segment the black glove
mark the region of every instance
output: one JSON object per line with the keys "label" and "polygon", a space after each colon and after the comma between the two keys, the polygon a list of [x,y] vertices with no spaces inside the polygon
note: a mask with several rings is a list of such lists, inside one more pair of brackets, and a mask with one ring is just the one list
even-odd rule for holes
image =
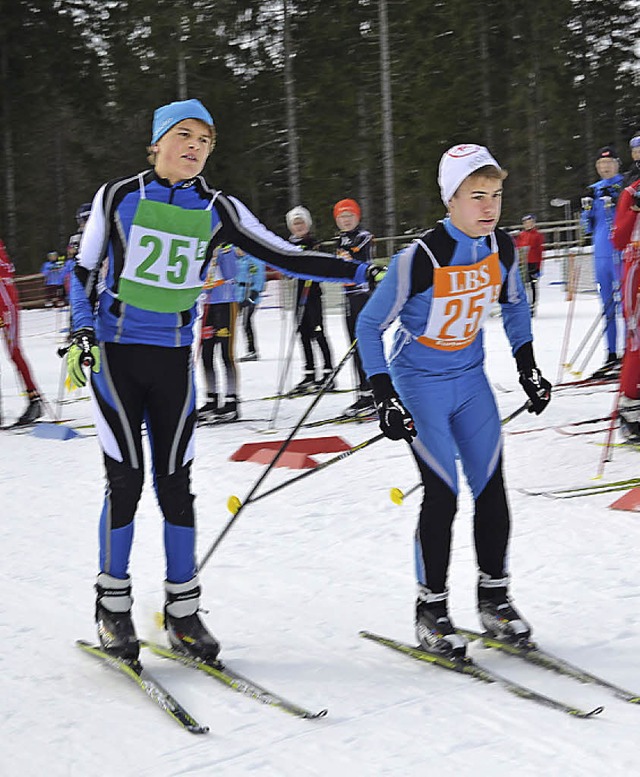
{"label": "black glove", "polygon": [[551,399],[551,384],[541,374],[535,362],[532,345],[530,341],[521,346],[515,354],[519,375],[519,381],[530,400],[528,411],[539,415],[545,408]]}
{"label": "black glove", "polygon": [[259,292],[253,290],[240,304],[240,308],[255,306],[259,296]]}
{"label": "black glove", "polygon": [[391,440],[405,440],[410,443],[417,434],[413,419],[400,400],[393,386],[389,374],[379,374],[371,377],[370,381],[373,389],[376,407],[379,418],[379,426],[384,435]]}
{"label": "black glove", "polygon": [[538,415],[544,410],[550,401],[551,397],[551,384],[541,374],[538,368],[534,366],[531,370],[519,372],[519,381],[528,396],[530,401],[528,409],[529,412]]}
{"label": "black glove", "polygon": [[413,419],[401,402],[399,398],[394,396],[375,404],[379,418],[379,425],[381,430],[386,437],[392,440],[405,440],[410,443],[417,434]]}

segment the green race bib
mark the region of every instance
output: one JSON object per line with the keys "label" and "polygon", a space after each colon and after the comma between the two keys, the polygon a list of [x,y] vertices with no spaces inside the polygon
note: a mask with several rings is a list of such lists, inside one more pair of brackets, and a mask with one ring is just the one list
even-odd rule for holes
{"label": "green race bib", "polygon": [[146,310],[165,313],[180,312],[190,309],[197,299],[203,284],[200,275],[211,233],[211,210],[189,210],[176,206],[145,199],[141,199],[136,210],[129,235],[123,270],[119,280],[118,298],[124,302]]}

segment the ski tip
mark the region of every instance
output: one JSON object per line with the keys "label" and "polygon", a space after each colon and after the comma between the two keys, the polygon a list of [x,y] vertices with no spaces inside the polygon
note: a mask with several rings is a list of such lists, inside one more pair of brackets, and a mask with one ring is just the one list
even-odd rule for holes
{"label": "ski tip", "polygon": [[328,709],[323,709],[315,713],[309,713],[302,716],[305,719],[310,719],[312,720],[324,718],[328,715]]}
{"label": "ski tip", "polygon": [[584,713],[584,711],[579,717],[590,718],[600,714],[605,710],[604,706],[597,706],[592,710],[588,712]]}
{"label": "ski tip", "polygon": [[185,725],[185,729],[191,733],[196,734],[206,734],[210,732],[210,728],[208,726],[194,725]]}

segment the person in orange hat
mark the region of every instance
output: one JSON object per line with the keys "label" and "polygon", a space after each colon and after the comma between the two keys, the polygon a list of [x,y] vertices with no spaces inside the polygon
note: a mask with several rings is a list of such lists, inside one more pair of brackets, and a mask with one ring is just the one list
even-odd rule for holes
{"label": "person in orange hat", "polygon": [[[347,259],[353,259],[370,264],[373,258],[373,234],[360,226],[361,208],[355,200],[347,198],[339,201],[334,205],[333,212],[334,219],[339,230],[337,254]],[[375,412],[375,407],[372,390],[367,378],[358,352],[354,350],[355,367],[357,375],[357,400],[344,411],[347,416],[365,416]],[[356,322],[359,314],[369,298],[371,290],[368,283],[359,284],[345,284],[346,324],[350,342],[355,339]]]}

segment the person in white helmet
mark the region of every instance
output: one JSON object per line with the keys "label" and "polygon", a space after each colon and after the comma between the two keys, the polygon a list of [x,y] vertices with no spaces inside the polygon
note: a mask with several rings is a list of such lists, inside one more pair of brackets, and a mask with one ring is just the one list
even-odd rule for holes
{"label": "person in white helmet", "polygon": [[[531,412],[542,413],[550,399],[551,384],[543,378],[534,360],[530,313],[511,237],[497,227],[504,180],[507,174],[484,146],[466,144],[452,147],[442,157],[439,170],[439,185],[448,216],[397,255],[359,316],[356,331],[362,360],[373,390],[382,432],[391,439],[408,441],[423,481],[424,495],[415,538],[415,555],[418,590],[416,606],[416,637],[424,649],[459,658],[465,655],[466,645],[449,617],[447,588],[453,521],[458,507],[458,457],[474,499],[474,537],[478,573],[477,592],[478,612],[483,627],[494,636],[507,641],[526,642],[532,630],[510,601],[507,557],[510,529],[510,514],[503,480],[501,426],[495,399],[485,373],[482,324],[496,301],[501,304],[502,320]],[[399,324],[387,360],[383,334],[399,318]]]}
{"label": "person in white helmet", "polygon": [[[323,384],[333,369],[331,349],[324,328],[322,289],[319,283],[299,279],[297,283],[296,310],[298,327],[304,358],[304,370],[302,380],[292,389],[296,393],[308,393],[317,391]],[[308,209],[302,206],[296,206],[286,214],[286,223],[290,232],[289,241],[295,245],[305,249],[316,249],[320,243],[312,233],[312,218]],[[313,345],[314,341],[319,349],[323,360],[323,367],[321,372],[316,371]],[[328,390],[334,387],[333,381]]]}

